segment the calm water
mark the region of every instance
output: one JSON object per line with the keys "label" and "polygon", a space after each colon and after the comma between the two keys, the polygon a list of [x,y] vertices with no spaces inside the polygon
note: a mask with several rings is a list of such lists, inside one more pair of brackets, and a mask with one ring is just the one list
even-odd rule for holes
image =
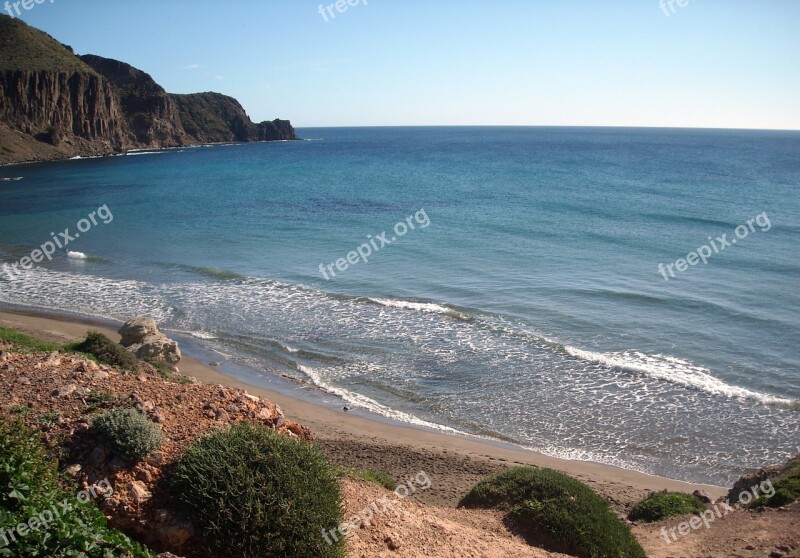
{"label": "calm water", "polygon": [[[508,440],[555,455],[594,460],[693,481],[726,483],[747,467],[780,460],[800,450],[800,317],[800,133],[570,128],[391,128],[383,129],[303,129],[300,135],[313,141],[197,148],[134,156],[1,168],[0,176],[24,176],[20,182],[0,182],[0,261],[13,263],[50,238],[106,203],[114,218],[83,233],[67,247],[90,256],[86,261],[67,257],[61,249],[54,260],[14,278],[0,275],[0,302],[73,311],[123,320],[138,314],[151,314],[169,330],[192,332],[197,342],[260,368],[264,374],[286,374],[314,384],[354,404],[402,420]],[[658,270],[724,234],[730,243],[741,224],[746,237],[666,280]],[[379,250],[341,272],[335,262],[371,239]]]}

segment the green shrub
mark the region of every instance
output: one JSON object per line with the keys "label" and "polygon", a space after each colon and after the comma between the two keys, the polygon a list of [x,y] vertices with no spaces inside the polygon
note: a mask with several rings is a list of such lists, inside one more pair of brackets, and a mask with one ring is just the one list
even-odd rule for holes
{"label": "green shrub", "polygon": [[635,505],[629,514],[628,518],[633,521],[639,521],[652,522],[671,517],[700,514],[707,509],[699,498],[691,494],[665,491],[650,494]]}
{"label": "green shrub", "polygon": [[[107,526],[104,515],[91,503],[79,503],[75,493],[61,488],[55,462],[49,461],[46,453],[35,433],[25,428],[21,421],[10,424],[0,421],[0,487],[0,543],[0,557],[105,558],[116,556],[131,556],[135,558],[152,558],[150,552],[118,531]],[[31,518],[43,518],[48,521],[22,535],[14,529],[23,522],[28,523]],[[50,513],[54,505],[58,511],[65,500],[71,505],[68,513],[61,512],[57,515]]]}
{"label": "green shrub", "polygon": [[101,441],[115,453],[124,459],[135,462],[143,459],[149,455],[163,443],[164,437],[157,425],[149,420],[136,409],[115,409],[108,413],[95,417],[92,421],[92,426]]}
{"label": "green shrub", "polygon": [[92,390],[85,399],[87,407],[81,411],[85,414],[91,414],[99,410],[109,410],[117,408],[128,408],[132,406],[132,402],[128,399],[116,395],[110,392],[100,392]]}
{"label": "green shrub", "polygon": [[397,483],[390,475],[382,471],[368,470],[342,469],[340,476],[344,476],[362,480],[376,484],[390,490],[395,490]]}
{"label": "green shrub", "polygon": [[41,427],[45,431],[52,429],[58,422],[60,418],[60,413],[57,411],[50,411],[38,417],[37,422]]}
{"label": "green shrub", "polygon": [[177,465],[170,482],[177,500],[204,536],[207,556],[225,556],[233,558],[252,558],[266,556],[279,556],[285,558],[340,558],[345,554],[342,540],[329,546],[321,534],[338,526],[342,520],[341,494],[334,469],[315,446],[277,435],[272,431],[253,425],[240,423],[227,430],[214,433],[195,442],[186,452]]}
{"label": "green shrub", "polygon": [[119,367],[126,370],[137,371],[139,366],[137,358],[131,353],[126,350],[120,345],[115,343],[103,334],[98,332],[90,331],[84,341],[78,344],[68,345],[69,348],[78,352],[86,353],[92,355],[100,362],[109,365]]}
{"label": "green shrub", "polygon": [[510,526],[531,541],[541,542],[555,550],[575,555],[581,558],[645,558],[645,553],[626,525],[622,523],[610,509],[608,503],[580,481],[554,470],[519,467],[502,472],[479,482],[462,500],[458,506],[509,510],[507,519]]}
{"label": "green shrub", "polygon": [[777,508],[791,503],[800,498],[800,476],[796,477],[790,477],[774,481],[773,485],[775,490],[774,494],[770,497],[762,496],[756,500],[756,505],[762,505]]}

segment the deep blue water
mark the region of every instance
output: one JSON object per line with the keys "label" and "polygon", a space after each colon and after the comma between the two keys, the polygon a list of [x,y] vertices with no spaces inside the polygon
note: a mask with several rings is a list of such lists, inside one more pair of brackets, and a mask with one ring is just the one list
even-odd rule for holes
{"label": "deep blue water", "polygon": [[[13,263],[93,211],[106,204],[114,220],[91,227],[66,248],[89,255],[87,260],[70,259],[60,249],[53,260],[17,276],[0,275],[0,302],[65,310],[119,319],[149,313],[172,331],[193,332],[198,342],[263,369],[264,375],[285,374],[316,384],[329,393],[391,417],[509,440],[555,455],[594,460],[693,481],[726,483],[747,467],[780,460],[800,450],[800,316],[800,132],[560,128],[371,128],[299,130],[310,141],[206,147],[131,156],[1,168],[0,176],[23,176],[19,182],[0,182],[0,262]],[[711,256],[680,273],[673,262],[706,244]],[[371,255],[341,272],[349,253],[372,240]]]}

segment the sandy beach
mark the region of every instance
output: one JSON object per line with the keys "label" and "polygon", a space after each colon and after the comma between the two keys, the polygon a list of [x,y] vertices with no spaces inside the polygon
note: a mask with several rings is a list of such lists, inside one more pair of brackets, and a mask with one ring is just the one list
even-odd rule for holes
{"label": "sandy beach", "polygon": [[[555,458],[508,445],[436,432],[431,430],[357,416],[341,411],[335,411],[286,394],[250,385],[220,373],[216,368],[185,356],[180,363],[181,373],[196,377],[200,382],[247,389],[249,393],[261,396],[279,405],[288,417],[312,430],[318,442],[332,461],[342,466],[385,471],[397,479],[424,471],[432,478],[431,489],[415,496],[425,503],[440,506],[455,506],[459,499],[481,478],[501,468],[517,465],[531,465],[554,468],[581,479],[610,500],[616,509],[621,512],[650,491],[663,489],[690,492],[700,487],[716,498],[727,493],[723,487],[687,483],[596,463]],[[107,325],[87,320],[48,315],[32,312],[1,311],[0,326],[9,327],[43,340],[64,343],[82,339],[88,330],[98,330],[116,340],[120,339],[118,333]]]}

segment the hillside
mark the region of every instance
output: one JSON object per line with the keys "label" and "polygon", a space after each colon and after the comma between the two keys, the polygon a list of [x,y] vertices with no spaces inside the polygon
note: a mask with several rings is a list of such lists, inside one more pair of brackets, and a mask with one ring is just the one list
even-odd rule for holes
{"label": "hillside", "polygon": [[78,156],[112,155],[132,149],[176,147],[218,142],[242,142],[298,139],[289,121],[279,120],[254,124],[236,99],[216,93],[204,93],[192,95],[170,95],[146,73],[123,62],[92,55],[76,56],[71,49],[45,33],[29,26],[20,20],[0,14],[0,164],[63,159]]}

